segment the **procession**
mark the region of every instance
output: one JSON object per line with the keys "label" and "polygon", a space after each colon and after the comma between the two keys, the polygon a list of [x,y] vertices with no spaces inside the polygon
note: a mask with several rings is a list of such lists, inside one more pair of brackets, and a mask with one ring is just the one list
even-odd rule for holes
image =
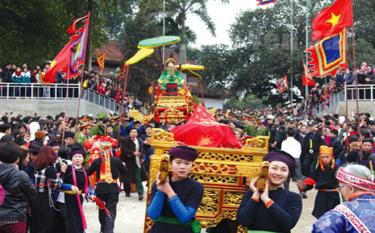
{"label": "procession", "polygon": [[0,173],[0,233],[239,233],[357,233],[375,233],[375,49],[373,13],[374,2],[366,0],[334,0],[324,1],[296,0],[235,0],[222,1],[162,0],[80,1],[43,0],[26,2],[8,1],[0,4],[0,17],[5,24],[0,26]]}

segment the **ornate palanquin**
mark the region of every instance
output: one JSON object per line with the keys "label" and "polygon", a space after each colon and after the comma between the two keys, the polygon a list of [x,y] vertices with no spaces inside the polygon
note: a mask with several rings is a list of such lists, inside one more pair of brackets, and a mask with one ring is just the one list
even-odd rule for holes
{"label": "ornate palanquin", "polygon": [[[191,177],[203,184],[205,189],[203,199],[197,212],[196,217],[201,223],[203,228],[216,226],[221,220],[226,218],[234,220],[236,217],[236,213],[243,194],[246,190],[245,177],[253,177],[258,173],[263,157],[268,152],[268,137],[260,136],[255,138],[247,139],[245,146],[241,149],[201,147],[193,147],[199,151],[199,158],[194,162]],[[160,162],[161,158],[164,153],[168,153],[169,149],[177,144],[174,140],[173,134],[159,129],[153,129],[152,136],[152,145],[154,148],[154,154],[151,160],[148,187],[156,180],[156,176],[159,170]],[[153,222],[146,216],[144,232],[149,232]],[[238,232],[248,232],[243,227],[239,227]],[[151,187],[148,191],[147,201],[149,202]]]}
{"label": "ornate palanquin", "polygon": [[164,122],[177,123],[185,120],[191,115],[192,111],[192,100],[189,92],[186,90],[184,95],[172,95],[172,96],[157,94],[155,95],[154,114],[154,120],[158,122]]}

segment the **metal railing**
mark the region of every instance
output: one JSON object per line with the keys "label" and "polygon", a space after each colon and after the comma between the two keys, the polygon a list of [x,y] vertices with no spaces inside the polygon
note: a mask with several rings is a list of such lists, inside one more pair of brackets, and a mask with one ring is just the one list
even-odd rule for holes
{"label": "metal railing", "polygon": [[361,101],[375,101],[375,85],[368,84],[366,85],[358,85],[356,89],[356,85],[348,85],[347,87],[340,91],[330,96],[329,100],[325,101],[325,102],[314,105],[312,110],[314,114],[320,114],[324,112],[328,112],[327,113],[331,110],[335,109],[338,105],[339,102],[348,100],[349,101],[356,101],[357,99],[357,89],[358,87],[358,100]]}
{"label": "metal railing", "polygon": [[55,100],[68,98],[73,99],[78,99],[80,96],[80,84],[49,84],[29,83],[25,84],[15,83],[0,83],[0,99],[50,99],[55,99]]}
{"label": "metal railing", "polygon": [[342,90],[341,91],[334,93],[331,95],[330,95],[329,99],[325,100],[325,101],[314,105],[312,110],[314,114],[318,115],[322,113],[323,112],[327,112],[331,110],[336,108],[340,101],[345,101],[345,92],[346,91]]}
{"label": "metal railing", "polygon": [[113,99],[103,95],[101,95],[94,91],[90,90],[82,90],[82,99],[100,106],[109,110],[113,112],[119,112],[121,109],[121,105],[118,103]]}
{"label": "metal railing", "polygon": [[[358,100],[361,101],[374,101],[375,99],[375,85],[367,84],[369,85],[357,85],[358,91]],[[356,100],[357,98],[357,90],[355,86],[356,85],[348,85],[346,94],[348,101]]]}

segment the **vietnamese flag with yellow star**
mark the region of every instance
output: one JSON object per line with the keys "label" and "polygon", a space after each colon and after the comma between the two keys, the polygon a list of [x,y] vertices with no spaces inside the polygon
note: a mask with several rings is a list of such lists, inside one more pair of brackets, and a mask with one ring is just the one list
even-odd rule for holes
{"label": "vietnamese flag with yellow star", "polygon": [[336,0],[333,4],[321,11],[314,19],[312,23],[312,39],[315,41],[338,33],[342,31],[345,27],[352,26],[353,24],[352,4],[352,0]]}

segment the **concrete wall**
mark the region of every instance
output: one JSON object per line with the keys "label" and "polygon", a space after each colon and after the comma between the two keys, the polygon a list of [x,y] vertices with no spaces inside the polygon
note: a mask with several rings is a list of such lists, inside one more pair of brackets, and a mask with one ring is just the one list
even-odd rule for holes
{"label": "concrete wall", "polygon": [[[372,118],[373,117],[375,116],[375,102],[367,101],[359,101],[359,112],[362,113],[366,112],[371,114]],[[336,113],[342,115],[346,115],[346,103],[347,102],[344,101],[340,102],[336,110]],[[356,113],[357,112],[356,101],[348,101],[348,114],[350,118],[352,112]]]}
{"label": "concrete wall", "polygon": [[[15,114],[20,114],[24,116],[28,115],[32,115],[36,112],[39,115],[43,117],[50,115],[54,116],[62,112],[66,112],[68,117],[76,117],[77,113],[78,100],[74,100],[70,99],[66,101],[64,100],[54,100],[22,99],[10,99],[8,100],[4,99],[0,99],[0,104],[1,108],[0,113],[8,112],[12,112]],[[109,113],[110,111],[104,108],[97,105],[81,99],[79,115],[91,114],[95,115],[100,112],[104,112]]]}

